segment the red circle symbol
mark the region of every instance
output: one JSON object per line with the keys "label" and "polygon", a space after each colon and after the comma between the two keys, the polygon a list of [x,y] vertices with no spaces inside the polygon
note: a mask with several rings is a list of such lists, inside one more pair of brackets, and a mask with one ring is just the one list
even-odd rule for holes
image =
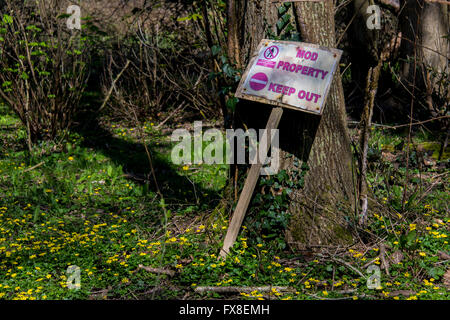
{"label": "red circle symbol", "polygon": [[268,82],[268,78],[266,74],[264,73],[255,73],[251,78],[249,82],[251,89],[255,90],[256,91],[262,90],[266,86]]}
{"label": "red circle symbol", "polygon": [[264,53],[264,57],[267,59],[272,59],[278,56],[279,52],[279,48],[276,46],[271,46],[265,50]]}

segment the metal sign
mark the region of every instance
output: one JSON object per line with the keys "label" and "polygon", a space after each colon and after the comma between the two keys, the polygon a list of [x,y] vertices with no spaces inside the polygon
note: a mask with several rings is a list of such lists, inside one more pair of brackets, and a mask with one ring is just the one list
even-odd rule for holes
{"label": "metal sign", "polygon": [[281,41],[263,39],[259,45],[246,70],[236,91],[236,97],[317,114],[322,114],[332,80],[342,54],[341,50],[301,42]]}

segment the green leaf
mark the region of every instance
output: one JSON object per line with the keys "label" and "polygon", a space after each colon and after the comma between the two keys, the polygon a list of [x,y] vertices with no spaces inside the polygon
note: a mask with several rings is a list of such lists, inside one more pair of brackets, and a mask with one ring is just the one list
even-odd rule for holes
{"label": "green leaf", "polygon": [[10,16],[6,14],[4,14],[3,17],[3,22],[6,24],[12,24],[13,22],[13,18]]}
{"label": "green leaf", "polygon": [[225,65],[224,63],[223,69],[222,67],[224,73],[229,77],[232,77],[234,74],[235,70],[227,63]]}
{"label": "green leaf", "polygon": [[177,21],[180,22],[191,20],[191,17],[187,16],[189,17],[186,17],[178,18]]}
{"label": "green leaf", "polygon": [[438,279],[445,274],[445,269],[438,267],[434,267],[429,270],[428,271],[429,275],[433,278]]}
{"label": "green leaf", "polygon": [[60,14],[60,15],[56,17],[59,19],[65,19],[71,17],[71,14],[63,13],[65,14]]}
{"label": "green leaf", "polygon": [[284,6],[283,5],[279,7],[278,10],[279,15],[283,15],[288,9]]}
{"label": "green leaf", "polygon": [[195,22],[197,19],[203,19],[203,16],[200,14],[193,14],[192,17],[192,18]]}
{"label": "green leaf", "polygon": [[407,247],[411,247],[416,244],[415,239],[416,241],[417,234],[416,230],[412,230],[414,231],[409,232],[406,237],[406,245]]}
{"label": "green leaf", "polygon": [[282,30],[284,26],[284,22],[282,20],[278,20],[276,24],[279,31],[280,31]]}
{"label": "green leaf", "polygon": [[217,45],[213,45],[211,49],[213,56],[215,56],[220,53],[222,49],[221,47]]}
{"label": "green leaf", "polygon": [[26,27],[26,30],[31,31],[40,32],[43,30],[39,28],[34,25],[30,25]]}
{"label": "green leaf", "polygon": [[107,169],[107,173],[109,177],[111,177],[113,173],[113,169],[111,165],[108,165]]}
{"label": "green leaf", "polygon": [[235,108],[238,101],[239,101],[238,98],[234,97],[232,97],[228,99],[226,103],[227,108],[233,112],[235,111]]}
{"label": "green leaf", "polygon": [[29,77],[25,71],[23,72],[22,73],[21,77],[24,81],[25,80],[29,79]]}
{"label": "green leaf", "polygon": [[40,206],[36,206],[34,211],[33,218],[33,222],[36,223],[36,220],[37,222],[39,216],[39,212]]}

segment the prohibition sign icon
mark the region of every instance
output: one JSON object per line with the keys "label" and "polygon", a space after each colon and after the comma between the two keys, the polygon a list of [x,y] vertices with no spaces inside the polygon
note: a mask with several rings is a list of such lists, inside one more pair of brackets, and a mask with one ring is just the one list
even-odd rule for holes
{"label": "prohibition sign icon", "polygon": [[268,78],[266,74],[264,73],[257,73],[251,77],[250,82],[250,88],[256,91],[262,90],[267,84],[268,82]]}
{"label": "prohibition sign icon", "polygon": [[277,46],[271,46],[265,50],[264,53],[264,57],[267,59],[272,59],[278,56],[280,50],[279,49]]}

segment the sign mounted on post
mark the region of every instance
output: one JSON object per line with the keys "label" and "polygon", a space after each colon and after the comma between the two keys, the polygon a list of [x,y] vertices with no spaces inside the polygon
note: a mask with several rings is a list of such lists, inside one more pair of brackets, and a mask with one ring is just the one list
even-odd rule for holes
{"label": "sign mounted on post", "polygon": [[[297,42],[268,40],[263,39],[259,45],[246,70],[243,75],[235,95],[236,97],[277,106],[277,108],[273,108],[266,127],[268,131],[277,129],[283,112],[283,107],[290,108],[315,114],[321,115],[326,101],[333,77],[342,54],[341,50],[329,48],[313,44]],[[226,234],[220,256],[225,257],[235,241],[238,234],[261,170],[262,163],[252,164]],[[271,138],[266,144],[270,148]]]}
{"label": "sign mounted on post", "polygon": [[321,115],[323,111],[334,74],[342,54],[341,50],[301,42],[281,41],[263,39],[259,45],[246,70],[237,89],[235,96],[241,98],[267,104],[289,108]]}

